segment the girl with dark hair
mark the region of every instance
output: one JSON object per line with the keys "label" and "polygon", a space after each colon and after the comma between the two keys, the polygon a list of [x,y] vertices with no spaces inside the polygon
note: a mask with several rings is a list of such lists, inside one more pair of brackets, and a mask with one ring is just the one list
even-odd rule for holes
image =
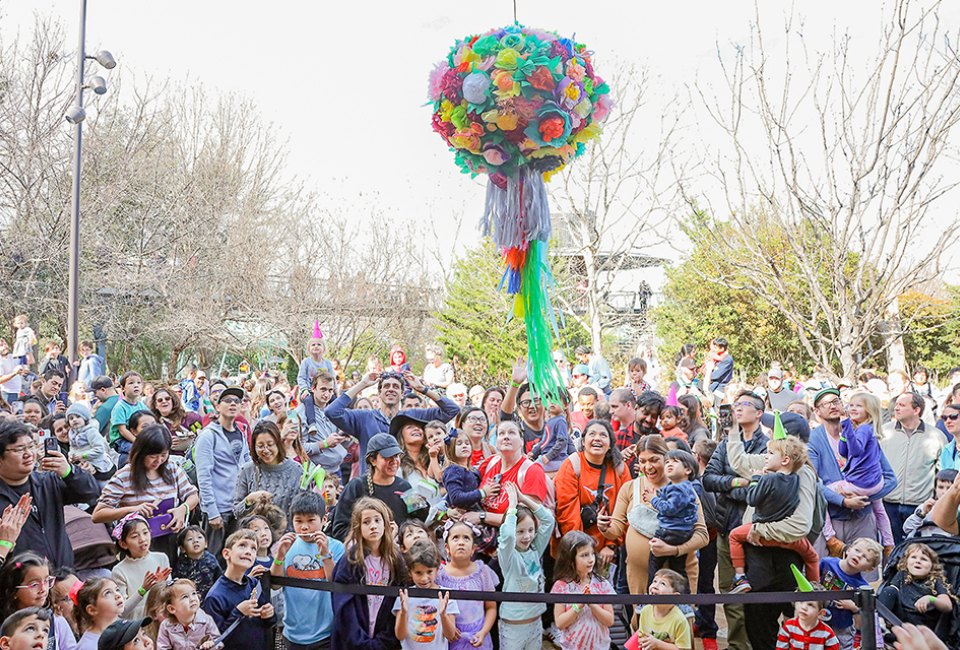
{"label": "girl with dark hair", "polygon": [[[51,567],[47,559],[31,552],[25,552],[14,557],[0,569],[0,593],[3,597],[0,601],[0,619],[4,620],[17,611],[31,607],[51,609],[50,592],[55,579],[50,572]],[[51,619],[50,640],[47,647],[56,650],[75,650],[76,641],[69,623],[62,616],[56,615]]]}
{"label": "girl with dark hair", "polygon": [[608,521],[623,485],[630,481],[630,472],[615,443],[615,438],[610,424],[602,420],[592,420],[586,425],[583,437],[583,451],[570,455],[562,464],[555,480],[556,494],[556,515],[557,523],[561,536],[573,530],[585,532],[594,539],[601,559],[609,564],[614,558],[615,550],[623,539],[607,539],[598,527],[598,522],[602,519]]}
{"label": "girl with dark hair", "polygon": [[709,428],[703,418],[703,411],[702,406],[698,398],[693,395],[682,395],[677,398],[678,403],[686,409],[687,423],[685,430],[687,437],[688,444],[692,447],[698,440],[711,438]]}
{"label": "girl with dark hair", "polygon": [[195,511],[199,504],[199,494],[197,488],[191,484],[184,470],[178,464],[170,462],[171,435],[164,425],[152,424],[144,429],[137,437],[131,449],[129,463],[122,468],[108,481],[92,514],[94,523],[106,523],[120,520],[127,515],[136,512],[148,518],[161,514],[156,504],[173,501],[173,508],[168,511],[172,518],[163,530],[168,534],[153,537],[151,545],[152,550],[166,553],[172,562],[176,562],[176,535],[167,533],[177,533],[188,524],[190,513]]}

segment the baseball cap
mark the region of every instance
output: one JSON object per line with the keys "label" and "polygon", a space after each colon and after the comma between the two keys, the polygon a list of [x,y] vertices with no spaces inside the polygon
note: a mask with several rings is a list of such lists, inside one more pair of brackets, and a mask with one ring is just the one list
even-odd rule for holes
{"label": "baseball cap", "polygon": [[772,378],[783,379],[783,373],[781,369],[777,367],[778,368],[771,368],[768,373],[768,378]]}
{"label": "baseball cap", "polygon": [[813,400],[813,404],[815,407],[822,398],[828,395],[834,395],[840,398],[840,392],[837,388],[831,387],[826,387],[828,388],[823,388],[816,393]]}
{"label": "baseball cap", "polygon": [[102,375],[97,377],[90,383],[90,390],[95,391],[114,387],[113,383],[109,376]]}
{"label": "baseball cap", "polygon": [[589,375],[589,367],[584,364],[578,364],[573,367],[572,372],[571,371],[572,376],[583,375]]}
{"label": "baseball cap", "polygon": [[98,645],[98,650],[122,650],[123,646],[133,640],[138,634],[140,629],[149,625],[152,623],[152,619],[148,617],[145,618],[128,620],[119,619],[106,628],[99,638]]}
{"label": "baseball cap", "polygon": [[223,400],[225,397],[232,396],[239,398],[241,400],[245,397],[245,393],[243,389],[237,386],[232,386],[224,389],[219,395],[218,402]]}
{"label": "baseball cap", "polygon": [[402,453],[396,438],[389,434],[385,433],[378,433],[369,440],[367,447],[367,456],[379,454],[386,458],[391,458]]}

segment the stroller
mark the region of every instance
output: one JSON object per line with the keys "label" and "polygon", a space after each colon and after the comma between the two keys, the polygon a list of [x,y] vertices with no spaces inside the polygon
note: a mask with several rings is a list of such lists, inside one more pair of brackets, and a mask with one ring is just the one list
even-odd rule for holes
{"label": "stroller", "polygon": [[67,533],[74,551],[75,573],[82,581],[94,577],[110,577],[110,568],[116,563],[117,549],[105,525],[93,523],[90,514],[72,506],[64,506],[64,515]]}
{"label": "stroller", "polygon": [[[897,565],[909,545],[915,543],[923,543],[936,552],[943,566],[946,579],[955,592],[960,586],[960,536],[932,536],[928,537],[912,537],[904,540],[894,548],[887,560],[883,570],[883,580],[880,589],[890,583],[898,572]],[[937,636],[944,641],[949,648],[960,648],[960,604],[955,600],[955,604],[953,609],[950,613],[941,615],[934,631]]]}

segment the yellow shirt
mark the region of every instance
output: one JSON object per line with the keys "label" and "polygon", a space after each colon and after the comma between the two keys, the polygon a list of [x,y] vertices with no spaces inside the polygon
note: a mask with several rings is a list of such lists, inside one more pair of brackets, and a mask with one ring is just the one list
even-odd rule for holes
{"label": "yellow shirt", "polygon": [[666,642],[674,644],[682,650],[692,650],[692,637],[689,624],[679,608],[674,606],[665,617],[660,618],[656,614],[652,605],[646,605],[640,610],[638,634],[645,634]]}

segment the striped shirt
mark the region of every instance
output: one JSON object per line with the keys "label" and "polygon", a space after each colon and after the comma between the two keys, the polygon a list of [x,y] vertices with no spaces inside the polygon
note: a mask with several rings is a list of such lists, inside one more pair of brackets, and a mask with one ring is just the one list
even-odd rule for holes
{"label": "striped shirt", "polygon": [[776,646],[777,650],[839,650],[839,641],[831,628],[820,620],[812,630],[805,630],[801,625],[797,617],[785,621],[780,627]]}
{"label": "striped shirt", "polygon": [[145,492],[137,493],[134,488],[131,472],[131,465],[127,464],[112,477],[102,489],[99,502],[110,508],[116,508],[136,506],[149,502],[157,502],[167,498],[174,498],[175,505],[180,505],[192,494],[197,493],[197,488],[190,483],[184,471],[176,463],[169,462],[168,467],[173,470],[174,484],[168,484],[161,476],[154,479],[148,479],[148,487]]}

